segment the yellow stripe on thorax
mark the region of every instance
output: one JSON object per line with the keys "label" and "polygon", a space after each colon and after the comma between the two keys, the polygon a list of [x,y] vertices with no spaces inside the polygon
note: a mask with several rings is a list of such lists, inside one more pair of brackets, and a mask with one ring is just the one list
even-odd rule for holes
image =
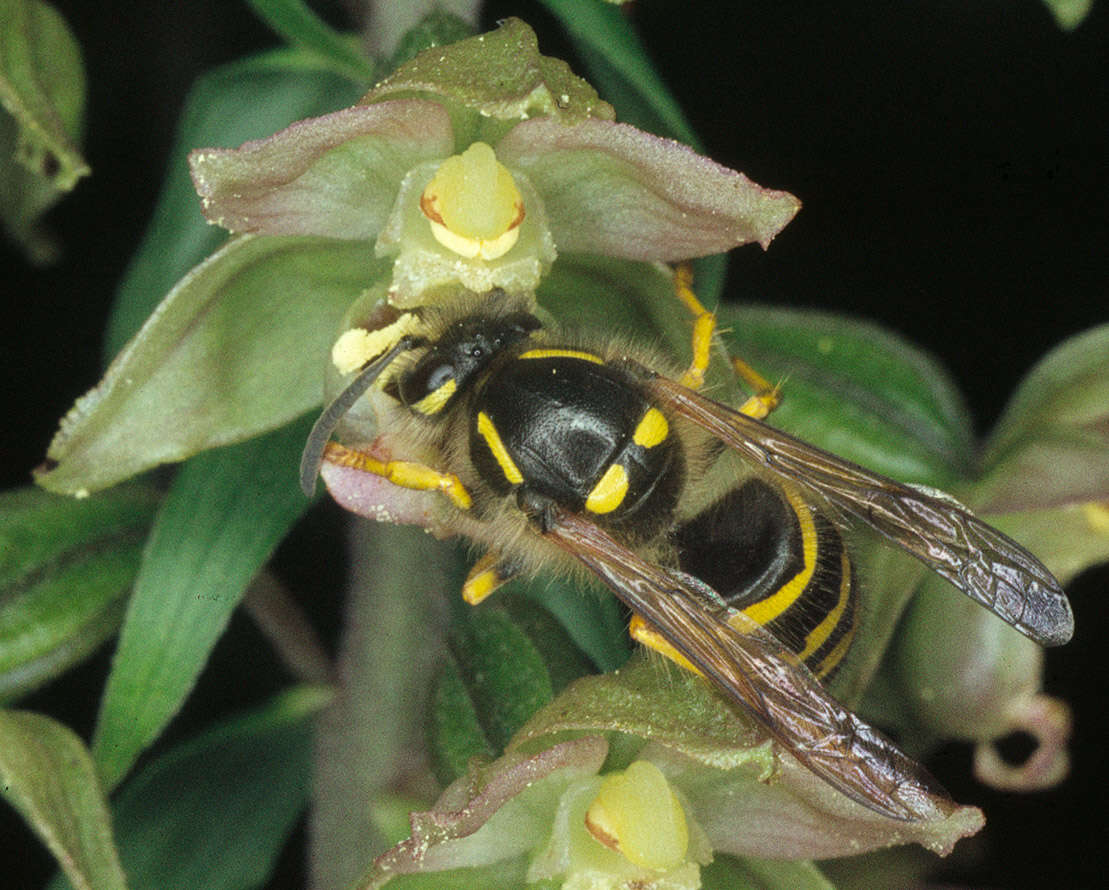
{"label": "yellow stripe on thorax", "polygon": [[802,547],[803,567],[801,571],[772,595],[742,610],[743,613],[761,625],[765,625],[777,618],[783,613],[802,595],[812,579],[815,568],[818,544],[818,536],[812,513],[809,507],[792,487],[783,486],[783,491],[799,523]]}
{"label": "yellow stripe on thorax", "polygon": [[606,514],[618,508],[626,496],[629,484],[627,472],[624,466],[618,463],[612,463],[590,493],[586,501],[585,506],[588,511],[597,514]]}
{"label": "yellow stripe on thorax", "polygon": [[435,390],[411,406],[414,410],[425,415],[433,415],[439,413],[457,389],[456,381],[452,377]]}
{"label": "yellow stripe on thorax", "polygon": [[523,480],[523,475],[510,456],[493,422],[485,413],[479,411],[477,421],[477,429],[485,440],[506,478],[510,484],[521,484]]}
{"label": "yellow stripe on thorax", "polygon": [[665,440],[669,431],[669,425],[664,415],[654,407],[647,410],[634,431],[633,440],[636,445],[646,448],[650,448],[656,446]]}
{"label": "yellow stripe on thorax", "polygon": [[571,358],[592,362],[598,364],[604,364],[604,360],[598,356],[588,352],[566,349],[550,348],[552,349],[538,349],[528,350],[520,354],[519,359]]}

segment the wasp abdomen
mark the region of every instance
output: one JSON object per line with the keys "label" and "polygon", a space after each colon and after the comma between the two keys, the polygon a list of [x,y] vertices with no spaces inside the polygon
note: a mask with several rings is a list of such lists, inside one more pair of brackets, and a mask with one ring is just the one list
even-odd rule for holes
{"label": "wasp abdomen", "polygon": [[522,485],[575,512],[586,513],[605,525],[618,525],[635,516],[635,535],[650,535],[669,521],[681,480],[683,464],[680,447],[664,415],[646,399],[640,386],[621,370],[608,365],[592,353],[545,349],[525,352],[496,371],[477,395],[471,426],[471,457],[482,478],[500,495]]}
{"label": "wasp abdomen", "polygon": [[833,522],[790,490],[752,477],[674,532],[680,567],[713,587],[732,607],[765,626],[803,660],[818,676],[827,677],[842,662],[855,629],[857,597],[853,569],[842,539]]}

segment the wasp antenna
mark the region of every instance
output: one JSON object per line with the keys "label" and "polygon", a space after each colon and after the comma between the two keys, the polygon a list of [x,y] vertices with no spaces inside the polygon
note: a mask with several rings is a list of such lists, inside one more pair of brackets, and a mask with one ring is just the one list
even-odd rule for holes
{"label": "wasp antenna", "polygon": [[309,498],[314,494],[316,480],[320,471],[326,446],[337,426],[354,405],[398,355],[421,344],[423,339],[405,335],[386,352],[365,366],[357,375],[326,407],[314,424],[302,453],[300,468],[300,486]]}

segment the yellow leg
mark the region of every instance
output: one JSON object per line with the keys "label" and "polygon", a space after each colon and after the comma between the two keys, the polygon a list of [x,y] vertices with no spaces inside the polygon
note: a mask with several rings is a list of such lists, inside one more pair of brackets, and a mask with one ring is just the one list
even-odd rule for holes
{"label": "yellow leg", "polygon": [[381,461],[363,452],[348,448],[335,442],[327,442],[324,453],[324,460],[330,463],[359,470],[379,476],[398,486],[414,490],[440,491],[459,509],[468,510],[473,503],[470,494],[455,474],[443,473],[418,463],[405,461]]}
{"label": "yellow leg", "polygon": [[782,399],[779,385],[772,384],[768,381],[751,366],[738,357],[731,357],[733,368],[737,376],[755,392],[739,409],[741,413],[759,420],[765,419],[770,413],[780,405]]}
{"label": "yellow leg", "polygon": [[692,672],[703,675],[701,671],[676,650],[641,617],[637,614],[633,614],[629,627],[629,635],[638,642],[659,653],[678,665]]}
{"label": "yellow leg", "polygon": [[[712,341],[716,328],[715,315],[707,310],[692,291],[692,266],[684,261],[674,269],[674,282],[676,296],[694,316],[692,338],[692,364],[678,381],[691,389],[698,389],[703,385],[711,354]],[[740,359],[732,357],[734,373],[755,393],[738,409],[745,415],[761,420],[768,416],[782,401],[779,387],[770,383],[748,364]]]}
{"label": "yellow leg", "polygon": [[690,366],[680,379],[681,384],[692,389],[698,389],[703,385],[711,354],[712,340],[716,325],[714,314],[705,309],[691,288],[692,282],[692,267],[687,263],[681,263],[674,269],[674,278],[675,292],[678,298],[694,317],[692,339],[692,360]]}
{"label": "yellow leg", "polygon": [[520,568],[512,562],[504,560],[500,554],[494,551],[489,551],[483,555],[471,569],[463,586],[462,593],[464,601],[471,605],[477,605],[489,596],[505,583],[517,575]]}

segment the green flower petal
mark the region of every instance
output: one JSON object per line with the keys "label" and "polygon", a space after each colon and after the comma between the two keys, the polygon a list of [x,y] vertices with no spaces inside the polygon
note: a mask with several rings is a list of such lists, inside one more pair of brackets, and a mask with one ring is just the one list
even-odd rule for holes
{"label": "green flower petal", "polygon": [[769,190],[673,141],[660,138],[626,125],[591,118],[572,126],[551,118],[536,118],[517,125],[497,146],[498,157],[508,166],[526,173],[542,196],[552,233],[560,252],[585,252],[630,259],[672,261],[722,252],[754,240],[765,248],[800,209],[800,201],[786,192]]}
{"label": "green flower petal", "polygon": [[[557,744],[531,756],[508,754],[488,766],[471,768],[471,772],[448,787],[431,811],[411,814],[412,835],[378,858],[371,871],[357,886],[365,890],[382,886],[395,875],[475,867],[505,861],[527,853],[549,833],[559,797],[574,779],[595,774],[603,764],[608,747],[602,738],[588,737]],[[452,886],[472,886],[462,879]]]}
{"label": "green flower petal", "polygon": [[797,859],[842,856],[891,845],[916,842],[945,855],[959,838],[975,833],[983,822],[980,812],[937,798],[932,801],[940,815],[937,819],[910,823],[885,818],[846,798],[785,752],[773,747],[747,717],[712,693],[704,681],[642,657],[614,674],[578,680],[519,732],[509,750],[533,750],[566,732],[618,732],[651,742],[635,755],[654,761],[692,805],[693,817],[709,836],[715,849],[739,855]]}
{"label": "green flower petal", "polygon": [[321,235],[334,238],[370,240],[376,237],[388,216],[405,173],[419,162],[447,157],[453,145],[450,121],[445,109],[437,103],[419,100],[403,100],[349,108],[294,124],[269,138],[247,143],[237,149],[199,149],[190,155],[191,172],[207,218],[213,223],[231,231],[281,235]]}
{"label": "green flower petal", "polygon": [[203,449],[239,441],[282,425],[320,402],[323,388],[323,364],[343,313],[365,287],[384,272],[364,244],[307,238],[268,238],[245,236],[229,244],[183,278],[110,367],[100,385],[81,398],[65,418],[48,452],[48,465],[37,478],[48,490],[71,494],[100,489],[161,463],[181,460]]}
{"label": "green flower petal", "polygon": [[593,117],[613,119],[612,107],[599,99],[593,87],[573,74],[565,62],[539,54],[536,35],[521,19],[509,18],[495,31],[421,53],[379,84],[361,101],[369,103],[412,94],[440,99],[452,110],[459,150],[478,138],[491,143],[511,125],[525,118],[550,115],[565,123]]}
{"label": "green flower petal", "polygon": [[984,478],[975,493],[975,504],[984,512],[1009,513],[1109,499],[1109,361],[1109,324],[1076,336],[1049,353],[1022,382],[990,440],[986,455]]}

